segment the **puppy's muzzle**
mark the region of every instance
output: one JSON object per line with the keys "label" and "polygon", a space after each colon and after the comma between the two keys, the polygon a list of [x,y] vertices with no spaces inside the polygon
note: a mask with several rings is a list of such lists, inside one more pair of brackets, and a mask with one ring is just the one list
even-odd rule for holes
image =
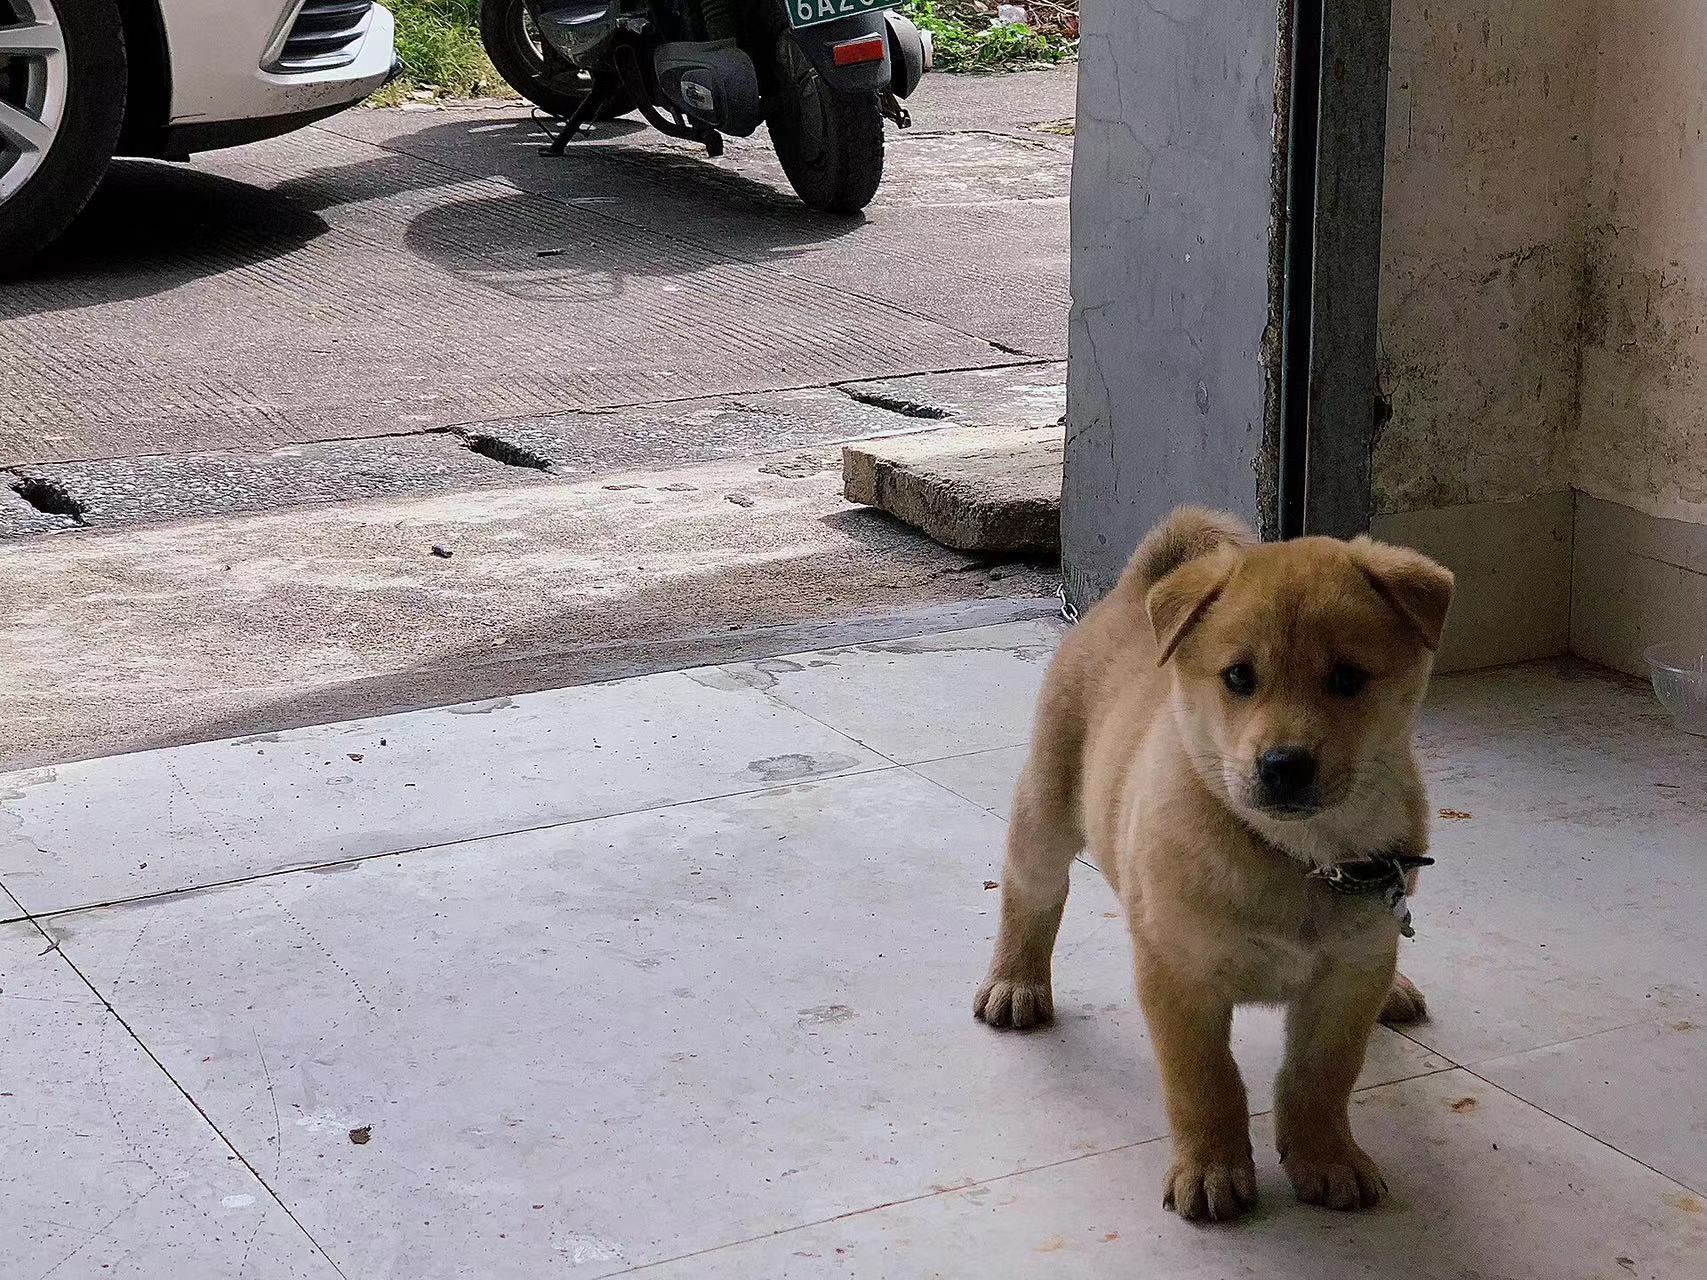
{"label": "puppy's muzzle", "polygon": [[1315,755],[1307,749],[1298,747],[1280,747],[1265,749],[1256,760],[1254,798],[1259,807],[1277,817],[1308,817],[1321,809],[1321,802],[1318,790],[1318,764]]}

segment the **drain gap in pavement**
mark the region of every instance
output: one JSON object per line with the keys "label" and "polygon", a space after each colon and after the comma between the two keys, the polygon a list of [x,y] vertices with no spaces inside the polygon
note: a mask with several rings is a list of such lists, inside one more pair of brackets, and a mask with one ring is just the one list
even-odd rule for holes
{"label": "drain gap in pavement", "polygon": [[543,471],[549,471],[552,465],[550,460],[524,447],[490,434],[460,432],[468,448],[475,453],[506,466]]}
{"label": "drain gap in pavement", "polygon": [[84,524],[88,508],[59,483],[44,477],[19,474],[11,483],[11,488],[24,502],[41,513],[71,520],[78,525]]}
{"label": "drain gap in pavement", "polygon": [[940,420],[949,417],[948,411],[934,406],[877,392],[842,385],[836,388],[857,402],[908,417],[914,418]]}

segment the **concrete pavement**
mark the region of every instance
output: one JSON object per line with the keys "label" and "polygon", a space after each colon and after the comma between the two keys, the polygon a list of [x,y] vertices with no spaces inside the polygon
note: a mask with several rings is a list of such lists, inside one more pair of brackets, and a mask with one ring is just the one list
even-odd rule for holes
{"label": "concrete pavement", "polygon": [[378,501],[327,503],[281,511],[56,535],[0,546],[0,765],[31,765],[559,686],[734,657],[751,657],[1055,612],[1053,568],[972,558],[942,549],[883,515],[842,501],[839,445],[761,457],[560,482],[528,471],[526,483]]}
{"label": "concrete pavement", "polygon": [[0,297],[0,764],[41,763],[833,643],[1046,612],[1055,581],[1050,568],[958,556],[840,498],[838,441],[945,426],[1050,425],[1063,411],[1068,177],[1072,68],[1018,76],[929,79],[909,134],[892,133],[887,184],[863,220],[818,220],[795,204],[761,140],[733,146],[721,163],[623,123],[559,161],[541,157],[528,113],[510,105],[352,113],[260,146],[199,158],[193,166],[122,165],[90,216],[35,277]]}
{"label": "concrete pavement", "polygon": [[261,450],[304,441],[392,434],[558,412],[795,387],[1065,355],[1066,195],[1072,140],[1026,123],[1072,113],[1072,69],[952,84],[943,113],[962,127],[936,126],[928,81],[910,132],[890,131],[886,184],[863,219],[811,216],[788,194],[773,153],[758,138],[732,145],[723,161],[622,120],[555,160],[537,153],[544,135],[523,108],[497,104],[435,111],[355,111],[282,138],[175,166],[121,163],[85,218],[33,277],[0,293],[0,465],[224,449]]}

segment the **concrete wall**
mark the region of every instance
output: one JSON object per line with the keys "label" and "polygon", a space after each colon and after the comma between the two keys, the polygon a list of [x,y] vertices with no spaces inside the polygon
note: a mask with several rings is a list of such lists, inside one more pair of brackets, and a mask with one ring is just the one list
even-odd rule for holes
{"label": "concrete wall", "polygon": [[1661,640],[1707,639],[1707,216],[1707,97],[1700,80],[1707,61],[1707,7],[1698,0],[1628,0],[1603,6],[1594,49],[1595,91],[1586,129],[1591,149],[1585,202],[1588,273],[1583,301],[1581,413],[1572,443],[1571,475],[1578,492],[1572,631],[1573,650],[1610,665],[1639,672],[1643,648]]}
{"label": "concrete wall", "polygon": [[1589,101],[1589,0],[1462,0],[1454,5],[1393,0],[1380,325],[1380,377],[1393,414],[1377,439],[1373,469],[1376,511],[1388,514],[1519,499],[1568,487],[1567,437],[1576,416],[1577,311],[1583,271],[1583,195],[1589,161],[1581,126]]}
{"label": "concrete wall", "polygon": [[1173,506],[1186,498],[1235,510],[1259,525],[1272,525],[1267,405],[1273,391],[1264,348],[1276,315],[1270,287],[1277,41],[1274,0],[1168,0],[1167,5],[1137,5],[1125,0],[1085,0],[1081,15],[1080,71],[1073,179],[1069,405],[1062,539],[1069,597],[1084,605],[1109,588],[1142,535]]}
{"label": "concrete wall", "polygon": [[1593,58],[1597,88],[1587,126],[1591,147],[1586,208],[1590,268],[1584,297],[1581,421],[1575,440],[1572,475],[1580,490],[1655,517],[1707,524],[1707,88],[1707,5],[1699,0],[1629,0],[1607,6]]}
{"label": "concrete wall", "polygon": [[1458,570],[1462,584],[1442,665],[1476,665],[1572,650],[1629,671],[1642,671],[1642,647],[1707,631],[1707,249],[1707,222],[1699,212],[1707,183],[1707,104],[1699,74],[1707,62],[1707,5],[1698,0],[1514,0],[1445,6],[1394,0],[1380,336],[1382,385],[1392,409],[1372,459],[1376,532],[1430,550]]}
{"label": "concrete wall", "polygon": [[1570,624],[1570,436],[1578,415],[1578,319],[1585,263],[1583,194],[1590,164],[1582,123],[1592,97],[1592,0],[1472,0],[1449,6],[1415,0],[1393,0],[1379,338],[1379,380],[1392,414],[1377,436],[1372,465],[1375,533],[1425,549],[1455,568],[1461,583],[1440,665],[1448,668],[1518,660],[1565,650]]}

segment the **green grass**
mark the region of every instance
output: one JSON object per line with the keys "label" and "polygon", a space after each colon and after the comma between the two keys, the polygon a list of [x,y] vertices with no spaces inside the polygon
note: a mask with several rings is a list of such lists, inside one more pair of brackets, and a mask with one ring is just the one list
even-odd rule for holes
{"label": "green grass", "polygon": [[374,99],[380,104],[401,102],[420,89],[454,97],[513,96],[484,53],[478,30],[479,0],[387,0],[397,22],[397,48],[404,65],[404,75]]}
{"label": "green grass", "polygon": [[1058,63],[1075,55],[1076,42],[1061,35],[1038,30],[1024,24],[990,25],[988,19],[935,0],[908,0],[901,10],[918,26],[932,35],[935,48],[935,69],[945,72],[990,71],[1029,65]]}
{"label": "green grass", "polygon": [[[404,75],[373,98],[376,105],[394,105],[422,91],[450,97],[513,96],[484,53],[478,31],[479,0],[387,0],[397,22],[397,48],[404,65]],[[907,0],[902,11],[933,36],[938,71],[989,71],[1042,63],[1056,63],[1074,55],[1075,42],[1061,35],[1018,24],[991,26],[988,19],[972,12],[961,0]]]}

